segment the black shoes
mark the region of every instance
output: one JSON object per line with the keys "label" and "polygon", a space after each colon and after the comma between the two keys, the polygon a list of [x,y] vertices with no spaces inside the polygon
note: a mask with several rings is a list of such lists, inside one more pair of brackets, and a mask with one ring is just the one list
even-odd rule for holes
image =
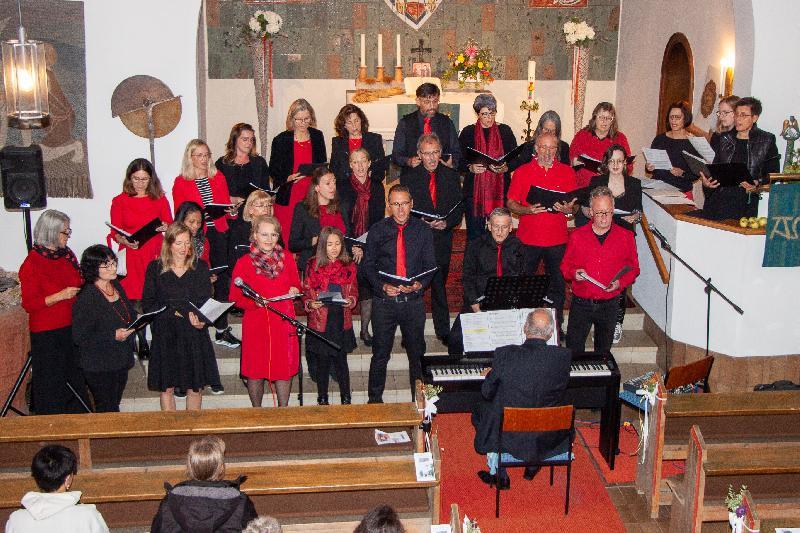
{"label": "black shoes", "polygon": [[523,474],[524,479],[529,480],[533,480],[539,471],[541,467],[533,467],[527,466],[529,467],[525,467],[524,476]]}
{"label": "black shoes", "polygon": [[137,355],[140,361],[145,361],[150,359],[150,351],[148,346],[146,342],[142,342],[140,341],[138,346]]}
{"label": "black shoes", "polygon": [[[497,482],[497,476],[491,474],[487,471],[482,470],[477,473],[479,479],[490,487],[494,487]],[[500,481],[499,486],[500,490],[506,490],[510,489],[510,479],[507,474],[500,477]]]}
{"label": "black shoes", "polygon": [[329,405],[328,395],[319,395],[317,399],[317,404],[320,405]]}
{"label": "black shoes", "polygon": [[342,394],[341,397],[341,404],[344,405],[350,405],[351,403],[351,395],[349,394]]}
{"label": "black shoes", "polygon": [[437,339],[446,347],[450,346],[449,345],[449,335],[437,335]]}
{"label": "black shoes", "polygon": [[232,334],[230,326],[224,330],[215,332],[215,343],[221,345],[231,348],[237,348],[241,345],[241,341]]}
{"label": "black shoes", "polygon": [[363,342],[365,346],[370,347],[372,346],[373,339],[372,335],[370,335],[368,331],[363,331],[360,333],[360,337]]}

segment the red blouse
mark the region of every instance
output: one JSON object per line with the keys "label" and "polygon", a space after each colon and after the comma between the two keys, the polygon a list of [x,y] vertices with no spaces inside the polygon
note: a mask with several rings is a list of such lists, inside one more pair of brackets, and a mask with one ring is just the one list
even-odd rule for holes
{"label": "red blouse", "polygon": [[22,307],[29,313],[29,329],[32,333],[55,330],[72,325],[72,308],[75,298],[60,301],[50,306],[46,305],[45,298],[68,287],[80,287],[83,283],[79,272],[67,258],[49,259],[32,250],[23,262],[19,271],[19,276],[21,287],[21,299]]}
{"label": "red blouse", "polygon": [[346,233],[346,228],[340,211],[329,215],[327,211],[327,206],[319,206],[319,219],[321,228],[328,226],[337,228],[341,231],[343,235]]}
{"label": "red blouse", "polygon": [[300,165],[312,163],[312,144],[310,139],[306,141],[293,141],[293,173],[297,173]]}
{"label": "red blouse", "polygon": [[348,144],[349,152],[351,153],[362,146],[363,137],[355,138],[350,137],[349,139],[348,137]]}

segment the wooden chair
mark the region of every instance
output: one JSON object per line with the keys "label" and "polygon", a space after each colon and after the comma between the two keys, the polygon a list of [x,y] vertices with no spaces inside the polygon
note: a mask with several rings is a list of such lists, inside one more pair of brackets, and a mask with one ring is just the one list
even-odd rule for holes
{"label": "wooden chair", "polygon": [[[575,435],[574,420],[574,408],[571,404],[567,406],[540,408],[504,408],[502,424],[499,431],[498,446],[498,459],[496,491],[496,517],[499,518],[500,502],[500,487],[499,476],[502,468],[535,466],[534,467],[550,466],[550,485],[553,486],[553,470],[555,466],[565,466],[567,471],[565,502],[565,515],[568,514],[571,473],[571,463],[575,456],[572,452]],[[503,461],[503,435],[509,433],[539,433],[558,432],[569,431],[569,444],[563,458],[559,455],[555,458],[536,461]]]}
{"label": "wooden chair", "polygon": [[702,382],[702,388],[704,393],[710,392],[708,380],[714,359],[713,355],[685,365],[671,368],[667,373],[665,377],[665,387],[668,391],[686,385]]}

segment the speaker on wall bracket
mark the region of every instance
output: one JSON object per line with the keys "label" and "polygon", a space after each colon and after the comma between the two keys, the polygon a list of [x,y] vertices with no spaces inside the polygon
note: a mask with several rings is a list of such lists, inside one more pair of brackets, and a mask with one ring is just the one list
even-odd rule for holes
{"label": "speaker on wall bracket", "polygon": [[2,188],[4,200],[5,209],[16,209],[45,208],[47,204],[46,188],[42,152],[41,148],[37,145],[32,145],[27,147],[7,146],[0,150],[0,173],[2,177]]}

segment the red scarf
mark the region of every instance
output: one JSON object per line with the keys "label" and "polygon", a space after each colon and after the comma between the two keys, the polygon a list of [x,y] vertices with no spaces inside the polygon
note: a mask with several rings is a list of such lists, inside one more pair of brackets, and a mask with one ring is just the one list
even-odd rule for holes
{"label": "red scarf", "polygon": [[350,183],[357,195],[353,208],[352,215],[353,231],[355,237],[361,236],[368,228],[368,209],[371,192],[371,182],[368,175],[363,184],[351,172],[350,179]]}
{"label": "red scarf", "polygon": [[265,276],[271,279],[278,277],[284,268],[284,255],[283,248],[277,243],[269,254],[261,252],[255,244],[250,244],[250,256],[257,273]]}
{"label": "red scarf", "polygon": [[319,205],[319,217],[320,229],[327,226],[339,229],[343,235],[346,233],[346,226],[340,211],[328,214],[327,206],[323,205]]}
{"label": "red scarf", "polygon": [[354,270],[349,268],[338,259],[321,267],[316,267],[316,258],[312,258],[309,262],[306,273],[308,286],[317,292],[323,292],[327,290],[330,284],[335,284],[344,288],[345,285],[354,283]]}
{"label": "red scarf", "polygon": [[[503,206],[504,179],[502,174],[494,173],[487,168],[485,172],[474,175],[473,202],[473,216],[488,216],[494,208]],[[475,149],[496,158],[500,157],[504,154],[502,142],[497,123],[491,125],[488,142],[486,139],[479,119],[474,128],[474,143]]]}

